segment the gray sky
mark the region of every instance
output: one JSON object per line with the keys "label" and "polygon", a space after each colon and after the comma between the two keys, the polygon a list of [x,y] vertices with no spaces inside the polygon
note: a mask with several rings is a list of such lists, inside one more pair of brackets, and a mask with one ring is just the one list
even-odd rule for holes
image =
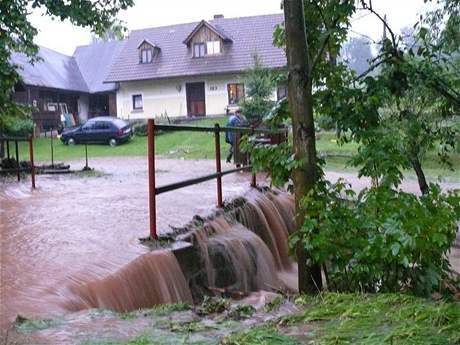
{"label": "gray sky", "polygon": [[[119,18],[124,21],[129,30],[173,24],[212,19],[214,14],[222,14],[226,17],[237,17],[264,14],[281,13],[280,0],[234,0],[230,1],[216,0],[168,0],[164,1],[146,0],[136,0],[133,7],[119,14]],[[72,24],[45,16],[39,11],[35,11],[28,17],[39,32],[35,39],[35,43],[72,56],[75,46],[90,44],[91,36],[90,30],[73,26]],[[386,14],[390,25],[398,30],[405,26],[412,26],[417,20],[419,14],[424,9],[423,0],[373,0],[373,6],[380,13]],[[357,13],[353,22],[352,31],[367,35],[377,40],[382,36],[382,25],[371,15],[362,16],[366,13]]]}

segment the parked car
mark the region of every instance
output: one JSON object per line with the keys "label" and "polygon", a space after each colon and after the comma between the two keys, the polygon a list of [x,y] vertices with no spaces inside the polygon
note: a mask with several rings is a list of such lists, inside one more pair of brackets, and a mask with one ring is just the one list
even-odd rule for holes
{"label": "parked car", "polygon": [[99,117],[92,118],[83,125],[68,129],[64,129],[61,135],[61,141],[65,144],[73,145],[80,143],[107,143],[111,146],[115,146],[130,139],[133,133],[131,126],[126,122],[120,119],[108,116],[101,116]]}

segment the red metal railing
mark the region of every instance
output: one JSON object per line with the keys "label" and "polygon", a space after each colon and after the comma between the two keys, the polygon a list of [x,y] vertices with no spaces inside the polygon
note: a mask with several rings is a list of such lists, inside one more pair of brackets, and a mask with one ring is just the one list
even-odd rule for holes
{"label": "red metal railing", "polygon": [[[212,127],[181,125],[156,125],[153,119],[149,119],[147,124],[148,128],[148,162],[149,184],[149,207],[150,239],[157,239],[156,208],[156,195],[214,179],[217,181],[217,207],[223,207],[222,194],[222,176],[233,173],[246,170],[252,170],[250,165],[222,171],[221,162],[221,156],[220,133],[229,131],[237,133],[260,134],[285,134],[287,130],[275,130],[257,129],[245,127],[222,127],[218,124]],[[214,133],[215,147],[216,173],[214,173],[165,185],[160,187],[156,187],[155,166],[155,132],[159,130],[164,131],[189,131]],[[251,186],[256,187],[256,174],[252,173]]]}

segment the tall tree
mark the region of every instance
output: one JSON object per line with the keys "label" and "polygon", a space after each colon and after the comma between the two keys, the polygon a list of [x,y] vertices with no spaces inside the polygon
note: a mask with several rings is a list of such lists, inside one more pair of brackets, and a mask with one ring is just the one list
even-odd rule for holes
{"label": "tall tree", "polygon": [[[300,206],[302,198],[312,190],[318,178],[315,138],[315,129],[313,113],[312,83],[311,70],[312,61],[310,60],[305,27],[303,0],[284,0],[286,48],[288,67],[288,90],[289,106],[292,120],[293,134],[293,149],[296,160],[302,162],[293,172],[293,176],[296,211],[296,223],[298,227],[304,222],[306,210]],[[303,245],[300,241],[295,249],[299,267],[299,292],[313,292],[317,289],[321,289],[321,269],[316,265],[307,265],[307,254]]]}

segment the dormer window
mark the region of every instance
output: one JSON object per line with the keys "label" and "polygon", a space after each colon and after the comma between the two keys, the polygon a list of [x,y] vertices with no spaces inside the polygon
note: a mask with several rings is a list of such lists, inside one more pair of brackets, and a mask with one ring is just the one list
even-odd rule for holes
{"label": "dormer window", "polygon": [[217,41],[209,41],[206,43],[207,51],[207,55],[213,55],[220,54],[221,52],[221,46],[220,41],[216,40]]}
{"label": "dormer window", "polygon": [[142,64],[147,64],[152,63],[155,57],[159,54],[160,50],[160,48],[156,45],[152,43],[145,39],[138,45],[139,57],[139,63]]}
{"label": "dormer window", "polygon": [[206,47],[205,43],[194,43],[193,48],[193,56],[196,58],[204,57],[206,54]]}
{"label": "dormer window", "polygon": [[153,52],[153,48],[143,48],[145,49],[141,49],[141,56],[140,63],[147,64],[145,63],[150,63],[152,62]]}
{"label": "dormer window", "polygon": [[231,38],[224,33],[221,28],[212,25],[203,20],[194,28],[183,42],[191,51],[191,55],[195,58],[199,58],[210,55],[217,55],[223,53],[225,45],[233,43],[232,42]]}

